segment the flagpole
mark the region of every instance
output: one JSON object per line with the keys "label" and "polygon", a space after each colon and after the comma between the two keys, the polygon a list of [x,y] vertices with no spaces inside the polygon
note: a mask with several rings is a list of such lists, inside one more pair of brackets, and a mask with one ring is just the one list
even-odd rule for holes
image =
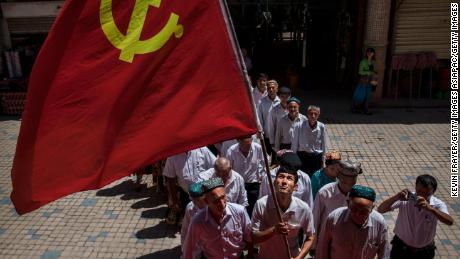
{"label": "flagpole", "polygon": [[[226,22],[228,30],[230,34],[230,38],[238,63],[239,63],[246,86],[249,98],[252,105],[252,109],[256,122],[258,130],[258,136],[260,140],[263,151],[264,161],[267,177],[269,184],[271,194],[273,198],[274,204],[276,209],[279,222],[283,222],[278,200],[274,190],[273,181],[271,177],[269,164],[267,150],[265,145],[264,134],[261,124],[256,112],[256,106],[252,94],[251,90],[252,86],[244,60],[237,39],[233,24],[227,4],[224,0],[219,0],[222,9],[224,14],[224,18]],[[284,235],[284,242],[287,254],[289,259],[292,258],[289,246],[289,243],[286,235]]]}

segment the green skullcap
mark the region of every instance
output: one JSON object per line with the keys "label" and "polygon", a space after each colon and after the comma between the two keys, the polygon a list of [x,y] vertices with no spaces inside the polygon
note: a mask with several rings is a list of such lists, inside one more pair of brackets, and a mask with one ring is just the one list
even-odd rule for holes
{"label": "green skullcap", "polygon": [[300,105],[301,103],[301,102],[298,98],[294,97],[292,97],[288,99],[287,102],[288,104],[292,102],[295,102]]}
{"label": "green skullcap", "polygon": [[193,198],[197,198],[202,196],[203,195],[202,186],[202,182],[198,182],[196,183],[192,183],[189,187],[189,195]]}
{"label": "green skullcap", "polygon": [[203,193],[206,193],[218,187],[223,187],[224,185],[224,184],[221,178],[212,178],[208,180],[202,182],[202,189]]}
{"label": "green skullcap", "polygon": [[349,196],[350,198],[357,197],[367,199],[373,202],[374,202],[376,198],[376,194],[374,190],[372,188],[359,185],[354,185],[351,190],[350,189]]}

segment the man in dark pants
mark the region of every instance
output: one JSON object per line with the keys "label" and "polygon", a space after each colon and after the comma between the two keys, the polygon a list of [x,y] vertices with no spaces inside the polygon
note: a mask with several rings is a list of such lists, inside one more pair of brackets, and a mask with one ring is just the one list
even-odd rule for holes
{"label": "man in dark pants", "polygon": [[405,189],[381,203],[377,210],[382,214],[394,209],[399,209],[399,211],[394,230],[395,235],[392,242],[391,258],[396,259],[414,258],[421,259],[432,259],[435,255],[435,248],[434,240],[438,220],[448,225],[453,225],[453,219],[449,214],[445,203],[433,195],[437,187],[437,181],[433,176],[427,174],[416,177],[415,192],[411,192],[407,189]]}
{"label": "man in dark pants", "polygon": [[308,120],[304,121],[297,125],[294,131],[294,135],[291,147],[293,151],[297,153],[302,162],[302,171],[306,172],[311,178],[312,174],[324,166],[324,155],[326,151],[326,129],[324,124],[318,121],[320,114],[320,108],[316,106],[310,105],[307,111],[307,116]]}

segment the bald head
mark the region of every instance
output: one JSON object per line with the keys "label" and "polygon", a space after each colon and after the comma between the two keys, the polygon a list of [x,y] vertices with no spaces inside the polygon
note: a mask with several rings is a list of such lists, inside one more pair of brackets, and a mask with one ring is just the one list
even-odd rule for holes
{"label": "bald head", "polygon": [[224,157],[220,157],[216,159],[214,167],[216,175],[217,176],[221,178],[222,178],[223,181],[225,185],[226,183],[230,177],[231,167],[230,160]]}

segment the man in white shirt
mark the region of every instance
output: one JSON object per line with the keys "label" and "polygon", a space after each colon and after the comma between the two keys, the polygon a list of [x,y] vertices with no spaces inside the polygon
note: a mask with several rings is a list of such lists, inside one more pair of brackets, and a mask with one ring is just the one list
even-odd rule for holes
{"label": "man in white shirt", "polygon": [[267,89],[267,96],[263,97],[257,105],[257,110],[258,116],[264,132],[264,140],[266,149],[268,154],[272,154],[272,150],[269,137],[270,135],[269,112],[271,108],[281,101],[277,95],[278,89],[278,82],[274,80],[270,80],[266,83],[268,84]]}
{"label": "man in white shirt", "polygon": [[372,188],[356,185],[349,191],[349,198],[347,207],[342,207],[335,210],[329,214],[319,236],[315,259],[373,259],[376,257],[379,259],[389,258],[388,227],[382,215],[373,209],[376,194]]}
{"label": "man in white shirt", "polygon": [[[183,257],[187,259],[191,258],[198,259],[201,257],[194,257],[193,252],[197,245],[203,252],[204,257],[209,259],[234,258],[240,258],[246,245],[251,248],[251,222],[247,213],[243,206],[227,202],[223,181],[219,178],[214,178],[203,182],[203,190],[207,207],[199,211],[192,219],[184,244],[183,252]],[[248,251],[252,256],[252,248]]]}
{"label": "man in white shirt", "polygon": [[[272,195],[265,196],[257,201],[252,217],[252,238],[254,243],[260,245],[259,258],[270,259],[287,258],[287,250],[284,244],[284,234],[288,238],[290,254],[294,258],[304,258],[307,254],[315,237],[315,232],[311,210],[307,204],[294,196],[292,194],[297,187],[297,183],[298,177],[297,172],[288,172],[284,168],[280,168],[277,173],[274,184],[275,194],[277,197],[282,216],[282,222],[279,222]],[[303,230],[306,236],[301,249],[299,247],[298,237],[301,229]]]}
{"label": "man in white shirt", "polygon": [[252,94],[254,102],[257,105],[261,99],[267,95],[267,85],[268,75],[264,73],[260,73],[258,76],[256,83],[256,87],[253,88]]}
{"label": "man in white shirt", "polygon": [[[339,172],[337,178],[339,181],[327,184],[319,190],[314,201],[313,213],[315,228],[318,236],[326,220],[326,219],[333,210],[342,207],[347,206],[347,196],[352,187],[356,184],[358,175],[362,173],[361,167],[360,163],[341,160],[339,163]],[[316,245],[315,243],[312,248],[315,249]]]}
{"label": "man in white shirt", "polygon": [[226,157],[219,157],[216,161],[214,167],[205,171],[199,174],[202,180],[208,180],[212,178],[220,177],[223,181],[226,193],[227,201],[233,203],[239,204],[243,206],[248,206],[248,202],[247,195],[245,188],[244,179],[236,171],[232,170],[230,162]]}
{"label": "man in white shirt", "polygon": [[275,151],[286,149],[291,149],[291,144],[294,138],[294,134],[295,126],[300,124],[302,122],[307,120],[307,117],[299,113],[300,105],[301,104],[300,100],[295,97],[290,97],[287,101],[288,114],[282,117],[278,122],[276,127],[275,136]]}
{"label": "man in white shirt", "polygon": [[445,224],[449,225],[453,225],[453,220],[449,213],[445,203],[433,195],[437,188],[437,181],[433,176],[426,174],[417,177],[415,187],[415,193],[405,189],[381,203],[377,210],[382,213],[399,208],[399,211],[394,230],[395,235],[392,242],[391,258],[406,258],[429,259],[434,258],[436,249],[434,241],[436,230],[438,220]]}
{"label": "man in white shirt", "polygon": [[307,111],[307,116],[308,120],[296,125],[292,145],[292,150],[298,153],[303,165],[302,170],[308,174],[311,179],[312,174],[324,166],[324,155],[326,151],[326,129],[324,124],[318,121],[320,114],[320,108],[316,106],[310,105]]}
{"label": "man in white shirt", "polygon": [[245,187],[249,204],[247,208],[248,214],[252,214],[253,207],[259,196],[260,183],[262,175],[265,174],[264,162],[262,146],[252,141],[252,136],[246,136],[246,137],[238,139],[238,143],[229,148],[226,157],[230,160],[231,168],[243,177],[245,183]]}
{"label": "man in white shirt", "polygon": [[[200,181],[199,173],[213,167],[216,157],[210,152],[208,148],[205,147],[189,151],[167,158],[165,166],[163,170],[163,174],[166,178],[167,185],[169,190],[169,198],[171,213],[168,217],[167,224],[175,224],[176,216],[172,215],[176,212],[183,214],[185,207],[190,201],[189,197],[187,192],[190,184]],[[179,197],[176,195],[179,190]],[[180,188],[176,188],[178,184]]]}
{"label": "man in white shirt", "polygon": [[291,90],[287,87],[281,87],[279,90],[279,96],[280,102],[276,104],[269,110],[268,123],[269,133],[269,137],[270,143],[273,149],[275,146],[275,139],[277,126],[280,119],[284,116],[288,114],[288,105],[287,100],[290,98],[291,94]]}

